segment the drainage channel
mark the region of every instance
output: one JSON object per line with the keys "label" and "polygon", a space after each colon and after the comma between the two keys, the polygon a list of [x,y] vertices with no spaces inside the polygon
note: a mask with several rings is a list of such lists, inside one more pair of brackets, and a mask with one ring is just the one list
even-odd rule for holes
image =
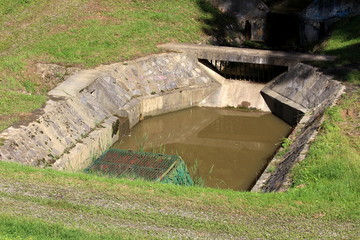
{"label": "drainage channel", "polygon": [[[216,117],[204,113],[199,115],[196,123],[189,123],[181,117],[173,117],[179,123],[167,125],[159,121],[153,123],[150,129],[171,130],[183,146],[192,152],[202,148],[206,160],[212,155],[217,158],[205,168],[201,167],[200,160],[188,167],[205,171],[204,180],[218,179],[212,186],[216,187],[248,190],[267,165],[276,169],[269,177],[266,169],[253,188],[262,191],[278,191],[284,182],[291,168],[304,154],[306,144],[310,142],[312,134],[320,124],[321,116],[326,108],[335,102],[343,90],[342,85],[308,65],[294,62],[300,59],[331,60],[328,56],[314,56],[276,52],[217,48],[206,46],[207,52],[201,57],[191,54],[170,53],[151,56],[125,63],[119,63],[79,72],[48,93],[50,98],[39,117],[34,121],[18,128],[10,128],[0,133],[0,159],[31,165],[69,171],[83,170],[90,165],[93,159],[98,157],[118,140],[120,134],[129,130],[145,117],[159,115],[196,106],[210,107],[243,106],[269,111],[283,121],[293,126],[298,125],[291,136],[292,143],[290,152],[280,159],[272,159],[270,165],[267,162],[275,150],[269,152],[261,166],[253,170],[244,170],[238,158],[231,160],[230,156],[240,156],[236,152],[229,154],[231,148],[248,150],[247,160],[254,164],[252,152],[262,151],[268,142],[264,141],[269,135],[266,131],[273,128],[274,124],[257,122],[261,118],[266,119],[263,113],[252,118],[245,116],[244,120],[233,120],[238,118],[232,114],[215,114]],[[256,83],[251,81],[267,81],[272,77],[271,72],[277,71],[266,66],[248,65],[247,62],[282,65],[283,61],[288,61],[289,71],[280,75],[268,83]],[[221,176],[242,176],[249,172],[253,178],[243,185],[236,178],[231,184],[212,173],[227,163],[233,164],[230,168],[222,170]],[[157,145],[155,140],[149,140],[154,146],[144,146],[145,152],[164,145],[170,150],[187,159],[195,161],[198,157],[186,157],[182,150],[172,150],[175,141],[161,142]],[[243,63],[235,66],[234,70],[228,70],[233,63],[213,62],[212,68],[207,68],[211,61],[206,65],[198,63],[198,59],[216,59],[216,55],[221,59],[232,59]],[[263,135],[258,142],[253,133],[246,134],[249,129],[259,130]],[[180,163],[172,178],[177,178],[185,169]],[[224,79],[218,72],[230,78],[250,79],[246,81]],[[276,138],[270,145],[275,146],[287,133]],[[251,136],[250,140],[240,139],[244,134]],[[182,130],[177,124],[183,124],[188,130]],[[191,133],[197,138],[191,139],[187,138]],[[119,117],[128,119],[123,124]],[[254,74],[256,69],[265,71]],[[193,109],[191,116],[196,116]],[[142,139],[142,134],[136,139]],[[232,175],[232,169],[237,169]]]}
{"label": "drainage channel", "polygon": [[162,153],[182,156],[194,181],[209,187],[239,190],[245,191],[250,189],[264,169],[278,147],[281,140],[289,134],[292,128],[284,122],[270,113],[229,109],[211,108],[201,108],[197,107],[157,116],[146,119],[135,126],[129,135],[117,142],[112,148],[117,149],[124,149],[129,150]]}

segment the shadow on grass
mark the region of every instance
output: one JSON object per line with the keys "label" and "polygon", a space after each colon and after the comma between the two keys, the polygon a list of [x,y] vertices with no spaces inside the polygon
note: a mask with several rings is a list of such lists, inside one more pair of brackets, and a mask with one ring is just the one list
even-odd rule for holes
{"label": "shadow on grass", "polygon": [[346,82],[354,83],[360,85],[360,39],[360,14],[358,16],[342,20],[336,24],[330,38],[326,40],[326,44],[324,48],[321,52],[324,54],[336,56],[337,58],[335,62],[320,63],[316,64],[323,71],[328,74],[333,75],[336,79],[341,81]]}
{"label": "shadow on grass", "polygon": [[203,29],[202,29],[205,34],[211,37],[209,43],[213,45],[228,46],[240,46],[243,41],[243,36],[241,32],[240,28],[237,23],[236,18],[227,14],[221,12],[207,1],[205,0],[196,0],[197,3],[201,11],[207,14],[209,17],[199,19],[204,25]]}
{"label": "shadow on grass", "polygon": [[331,63],[332,62],[322,63],[316,64],[321,70],[327,74],[333,75],[336,79],[341,81],[346,82],[352,83],[360,85],[360,53],[359,51],[360,47],[360,43],[357,43],[343,47],[341,47],[331,50],[324,50],[323,53],[327,55],[332,55],[337,57],[336,61]]}

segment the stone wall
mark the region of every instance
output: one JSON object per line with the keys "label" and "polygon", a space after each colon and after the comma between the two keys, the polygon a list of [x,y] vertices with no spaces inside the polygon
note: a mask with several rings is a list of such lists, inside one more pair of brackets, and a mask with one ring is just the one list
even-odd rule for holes
{"label": "stone wall", "polygon": [[[40,167],[52,166],[57,169],[75,170],[82,169],[117,140],[120,132],[125,132],[129,130],[122,127],[129,128],[136,124],[142,117],[153,114],[159,114],[184,108],[195,106],[218,88],[219,84],[211,79],[200,67],[195,56],[187,54],[163,54],[144,58],[129,62],[102,66],[92,70],[84,70],[77,73],[51,91],[47,102],[42,114],[38,116],[36,120],[25,126],[21,126],[17,128],[11,127],[0,134],[2,141],[0,148],[0,160],[13,161]],[[129,118],[129,124],[119,124],[121,117]]]}
{"label": "stone wall", "polygon": [[319,40],[330,30],[334,23],[338,21],[341,18],[354,16],[360,14],[360,5],[358,0],[318,0],[312,2],[307,8],[302,11],[300,15],[301,23],[301,28],[300,32],[301,42],[304,45],[308,44],[313,43]]}
{"label": "stone wall", "polygon": [[255,41],[262,41],[266,40],[267,36],[266,27],[266,21],[267,15],[270,10],[266,4],[263,1],[259,0],[248,1],[244,0],[209,0],[210,3],[217,8],[222,12],[234,16],[236,19],[241,31],[245,33],[245,39]]}

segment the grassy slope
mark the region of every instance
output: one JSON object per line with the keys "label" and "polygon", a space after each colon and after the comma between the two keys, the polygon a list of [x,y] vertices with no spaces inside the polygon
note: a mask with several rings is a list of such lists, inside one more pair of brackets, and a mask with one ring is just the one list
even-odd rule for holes
{"label": "grassy slope", "polygon": [[[262,238],[291,239],[308,238],[321,239],[332,238],[355,239],[359,236],[360,162],[359,130],[359,92],[345,98],[340,105],[329,110],[320,135],[313,145],[307,158],[294,172],[294,187],[285,193],[258,194],[192,187],[186,188],[171,185],[95,177],[82,174],[61,173],[50,170],[40,170],[15,164],[0,162],[0,239],[77,239],[168,238],[172,237],[209,238]],[[13,30],[19,35],[4,34],[0,41],[2,56],[0,60],[2,87],[0,94],[19,94],[21,103],[24,96],[37,97],[20,93],[31,83],[25,84],[24,74],[27,64],[37,60],[72,63],[79,63],[89,66],[120,59],[121,54],[95,52],[89,45],[94,38],[88,37],[84,49],[80,43],[78,48],[71,48],[71,27],[63,29],[60,24],[50,28],[59,31],[58,35],[47,34],[45,15],[35,11],[42,5],[44,11],[60,11],[56,16],[48,17],[47,21],[63,19],[65,26],[69,27],[67,20],[74,24],[74,36],[85,36],[97,33],[78,26],[93,21],[94,25],[100,24],[102,20],[91,19],[73,22],[67,15],[79,16],[79,7],[84,7],[88,1],[65,1],[74,3],[72,7],[53,1],[34,1],[29,0],[9,1],[5,4],[14,4],[19,8],[9,7],[11,16],[17,16]],[[350,24],[356,19],[341,27],[328,42],[324,51],[333,51],[334,46],[358,39],[359,34],[351,38],[340,38],[344,33],[354,31]],[[130,12],[139,3],[143,11],[140,18],[146,13],[155,14],[153,8],[147,9],[143,4],[158,4],[167,9],[172,8],[165,5],[171,1],[121,1],[125,10]],[[38,24],[44,27],[39,33],[24,33],[23,24],[25,29],[31,24],[35,24],[32,29],[37,29]],[[15,38],[21,36],[19,43],[14,45],[2,40],[6,38]],[[50,50],[59,46],[66,55],[58,56]],[[116,12],[118,5],[114,6],[100,14]],[[70,57],[77,55],[76,59],[90,59],[89,61],[76,61]],[[186,31],[184,31],[184,41],[188,41]],[[53,8],[48,7],[49,2],[55,3]],[[197,33],[189,39],[199,38]],[[182,0],[177,2],[186,3],[194,2]],[[92,59],[99,54],[99,61]],[[108,0],[108,4],[119,2]],[[29,4],[25,7],[16,3]],[[117,16],[122,16],[120,9]],[[29,16],[34,21],[27,21]],[[194,6],[194,11],[200,11]],[[350,61],[360,61],[356,58]],[[120,17],[119,21],[126,21]],[[48,46],[54,41],[54,45]]]}
{"label": "grassy slope", "polygon": [[347,82],[355,84],[360,85],[360,50],[359,52],[360,44],[360,16],[349,19],[345,19],[337,24],[336,28],[332,34],[331,38],[326,41],[326,45],[323,46],[322,53],[330,55],[334,55],[339,58],[333,63],[329,64],[324,63],[319,65],[326,71],[331,74],[335,75],[336,78]]}
{"label": "grassy slope", "polygon": [[125,60],[157,52],[156,44],[167,42],[201,42],[204,38],[203,29],[211,28],[204,23],[212,19],[211,9],[202,3],[202,0],[150,0],[146,1],[134,0],[66,0],[62,1],[52,0],[1,0],[0,5],[0,131],[24,115],[32,110],[40,107],[46,100],[45,94],[49,89],[34,72],[34,66],[36,62],[57,63],[64,64],[69,66],[92,67],[96,65]]}

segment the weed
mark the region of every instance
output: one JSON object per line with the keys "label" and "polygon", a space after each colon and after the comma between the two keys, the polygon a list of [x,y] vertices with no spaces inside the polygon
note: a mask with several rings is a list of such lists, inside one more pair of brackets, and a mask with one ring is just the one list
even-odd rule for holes
{"label": "weed", "polygon": [[289,138],[283,138],[280,143],[281,145],[280,150],[277,152],[276,156],[280,158],[284,156],[290,149],[292,142]]}
{"label": "weed", "polygon": [[346,81],[351,83],[360,85],[360,70],[352,70],[352,71],[348,73],[345,77],[345,79]]}
{"label": "weed", "polygon": [[26,91],[31,93],[35,93],[36,89],[36,84],[28,80],[27,80],[23,82],[23,86],[25,87]]}
{"label": "weed", "polygon": [[204,187],[205,185],[205,179],[200,176],[200,173],[198,164],[198,160],[195,160],[194,164],[192,166],[188,167],[189,172],[194,182],[195,186]]}
{"label": "weed", "polygon": [[270,47],[263,43],[251,41],[244,41],[243,44],[244,47],[248,48],[263,49],[271,49]]}
{"label": "weed", "polygon": [[145,144],[148,138],[148,135],[145,133],[141,139],[137,139],[135,136],[135,140],[137,144],[136,143],[137,147],[138,145],[137,150],[141,152],[145,152]]}
{"label": "weed", "polygon": [[269,173],[271,173],[275,172],[276,168],[276,166],[270,166],[265,170]]}
{"label": "weed", "polygon": [[64,80],[65,78],[65,74],[58,72],[56,74],[55,72],[55,77],[61,79],[59,80]]}
{"label": "weed", "polygon": [[106,128],[101,124],[104,122],[96,122],[95,124],[95,128]]}
{"label": "weed", "polygon": [[69,147],[65,148],[63,152],[65,154],[69,154],[72,149],[76,146],[76,143],[72,143]]}

